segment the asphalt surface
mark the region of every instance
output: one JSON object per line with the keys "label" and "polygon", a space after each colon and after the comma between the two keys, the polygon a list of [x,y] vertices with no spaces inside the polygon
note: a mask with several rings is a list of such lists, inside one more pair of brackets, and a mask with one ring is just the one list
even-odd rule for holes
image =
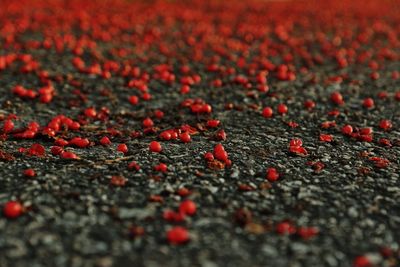
{"label": "asphalt surface", "polygon": [[[82,4],[78,1],[43,3],[0,1],[0,20],[4,25],[0,32],[0,56],[15,55],[0,71],[0,124],[11,118],[16,127],[9,133],[1,132],[0,151],[0,207],[14,199],[24,206],[24,212],[14,220],[0,214],[0,267],[45,266],[101,267],[122,266],[293,266],[388,266],[400,266],[400,118],[400,80],[397,76],[400,69],[399,8],[395,1],[343,1],[342,6],[334,1],[302,3],[235,2],[215,4],[205,1],[182,4],[158,1],[150,3],[116,1]],[[57,138],[69,140],[77,136],[91,140],[87,148],[68,146],[64,149],[77,154],[78,159],[64,159],[50,151]],[[29,100],[12,92],[17,85],[37,91],[49,81],[56,90],[50,103],[41,103],[39,96]],[[178,222],[169,221],[162,217],[165,210],[176,210],[184,199],[191,199],[197,205],[197,213]],[[61,129],[52,137],[42,131],[56,115],[63,115],[81,123],[80,130]],[[99,73],[77,68],[71,61],[79,56],[88,67],[98,62],[103,70],[108,59],[119,63],[119,70],[110,69],[110,77],[106,79]],[[192,126],[191,142],[161,140],[159,134],[166,129],[187,129],[181,125]],[[190,240],[180,245],[170,244],[165,233],[178,224],[189,231]],[[229,156],[231,166],[220,161],[207,162],[203,155],[221,142]],[[194,113],[181,102],[198,98],[212,107],[212,113]],[[40,130],[32,139],[17,137],[33,120],[40,124]],[[289,152],[289,142],[300,137],[308,154],[300,155]],[[182,76],[199,75],[201,80],[190,85],[189,94],[181,94]],[[146,102],[138,86],[128,85],[131,80],[143,80],[152,98]],[[282,63],[297,75],[295,79],[280,79],[278,68]],[[31,156],[27,151],[33,144],[41,144],[45,149],[44,156]],[[267,168],[274,168],[281,174],[276,182],[266,179]],[[165,72],[160,64],[166,64],[176,79],[167,83],[162,77]],[[373,129],[372,142],[362,141],[361,128]],[[33,60],[23,57],[29,53],[40,66],[30,71],[21,70]],[[149,152],[149,143],[156,140],[162,144],[162,153]],[[263,83],[256,77],[261,71],[270,90],[266,92],[256,89]],[[339,106],[331,98],[333,92],[340,92],[345,102]],[[154,122],[153,130],[144,129],[142,122],[149,116]],[[135,77],[133,68],[123,75],[123,64],[139,68],[141,73]],[[354,127],[353,137],[341,133],[344,124]],[[262,109],[271,106],[274,113],[270,119],[262,116]],[[283,115],[278,114],[277,107],[281,102],[288,106],[288,112]],[[93,106],[98,113],[93,119],[85,115],[85,110]],[[83,53],[72,51],[82,35]],[[165,174],[153,168],[163,162],[169,167]],[[221,124],[214,129],[206,125],[209,119],[219,120]],[[304,48],[314,58],[308,62],[298,48]],[[386,130],[379,125],[383,119],[391,121],[392,127]],[[364,98],[373,98],[374,107],[363,107]],[[332,142],[320,141],[320,134],[332,134]],[[132,95],[139,96],[139,103],[133,106],[127,99]],[[98,143],[103,136],[108,136],[112,143],[107,146]],[[126,183],[119,187],[111,178],[124,177]],[[282,222],[293,227],[293,231],[281,233]],[[116,149],[122,142],[129,148],[125,155]],[[24,169],[35,169],[35,177],[25,177]],[[315,107],[308,109],[304,107],[305,100],[314,100]],[[227,140],[219,140],[215,133],[223,129]],[[299,229],[314,229],[315,233],[306,237]],[[133,160],[140,166],[140,171],[127,168]],[[39,79],[41,70],[49,71],[48,78]],[[340,67],[340,57],[344,54],[348,64]],[[274,66],[261,67],[264,57]],[[178,194],[183,187],[189,189],[190,195]],[[164,117],[158,119],[154,110],[164,111]],[[44,43],[45,36],[53,43],[48,49]],[[64,49],[56,50],[58,40],[64,44]],[[356,60],[368,51],[365,62]],[[189,66],[188,74],[181,70],[183,65]],[[212,82],[221,78],[220,88]],[[379,78],[370,77],[373,72],[379,73]],[[240,77],[246,77],[248,82],[241,83]],[[266,48],[260,48],[262,42],[267,42]]]}

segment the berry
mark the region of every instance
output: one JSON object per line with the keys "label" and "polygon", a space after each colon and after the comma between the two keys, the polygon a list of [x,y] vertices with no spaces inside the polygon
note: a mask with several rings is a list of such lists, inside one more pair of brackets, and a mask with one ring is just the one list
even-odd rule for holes
{"label": "berry", "polygon": [[96,110],[93,107],[85,109],[84,113],[86,117],[93,118],[95,118],[97,114]]}
{"label": "berry", "polygon": [[6,203],[3,208],[3,213],[7,218],[12,219],[16,218],[22,215],[23,211],[23,207],[20,202],[16,201],[10,201]]}
{"label": "berry", "polygon": [[328,142],[332,142],[333,140],[333,136],[328,134],[320,134],[319,139],[321,140],[319,141]]}
{"label": "berry", "polygon": [[338,92],[333,92],[331,95],[331,101],[336,104],[338,105],[342,105],[344,103],[343,96]]}
{"label": "berry", "polygon": [[74,138],[69,141],[69,145],[75,146],[80,148],[84,148],[88,146],[89,146],[90,142],[87,138],[84,138],[76,137]]}
{"label": "berry", "polygon": [[351,135],[353,132],[353,127],[350,125],[346,125],[342,127],[341,132],[345,135]]}
{"label": "berry", "polygon": [[3,131],[4,133],[8,133],[12,131],[14,128],[14,124],[12,120],[8,120],[4,121],[3,127]]}
{"label": "berry", "polygon": [[139,98],[136,96],[130,96],[128,100],[129,100],[129,102],[133,105],[137,105],[139,101]]}
{"label": "berry", "polygon": [[125,154],[128,152],[128,148],[126,144],[119,144],[117,148],[117,151],[121,152]]}
{"label": "berry", "polygon": [[391,129],[392,127],[393,126],[391,121],[389,120],[383,119],[385,120],[381,120],[379,124],[379,127],[384,130],[387,131]]}
{"label": "berry", "polygon": [[183,143],[187,143],[191,142],[191,135],[190,137],[189,133],[185,132],[181,134],[180,135],[180,139]]}
{"label": "berry", "polygon": [[282,235],[287,234],[292,234],[296,232],[296,228],[289,222],[280,222],[276,227],[276,229],[277,233]]}
{"label": "berry", "polygon": [[139,171],[140,169],[140,165],[138,164],[134,161],[130,163],[129,162],[128,169],[133,170]]}
{"label": "berry", "polygon": [[105,136],[100,139],[100,143],[104,146],[110,145],[111,143],[110,139],[106,136]]}
{"label": "berry", "polygon": [[363,105],[365,108],[370,108],[374,107],[374,100],[371,98],[366,98],[365,100],[364,98]]}
{"label": "berry", "polygon": [[155,166],[154,165],[154,170],[157,171],[162,172],[164,173],[168,171],[168,168],[166,164],[165,163],[161,163],[159,164]]}
{"label": "berry", "polygon": [[159,137],[162,139],[167,141],[171,139],[171,133],[168,129],[167,131],[164,131],[160,133]]}
{"label": "berry", "polygon": [[61,153],[60,156],[61,158],[66,159],[78,159],[78,156],[74,153],[69,151],[65,151]]}
{"label": "berry", "polygon": [[190,92],[190,88],[189,85],[183,85],[180,90],[180,93],[183,94],[188,94]]}
{"label": "berry", "polygon": [[368,258],[368,257],[363,255],[361,256],[356,257],[354,261],[353,262],[353,267],[371,267],[373,266],[371,262]]}
{"label": "berry", "polygon": [[196,212],[196,205],[193,201],[189,200],[182,201],[179,207],[179,210],[181,213],[186,214],[190,216],[194,215]]}
{"label": "berry", "polygon": [[297,138],[293,139],[290,141],[290,146],[302,146],[303,144],[301,139]]}
{"label": "berry", "polygon": [[224,162],[228,160],[228,155],[223,146],[221,145],[223,144],[217,144],[214,148],[214,154],[215,158],[219,160]]}
{"label": "berry", "polygon": [[160,110],[156,110],[154,113],[155,117],[158,119],[162,119],[164,116],[164,112]]}
{"label": "berry", "polygon": [[36,175],[35,171],[33,170],[35,169],[30,168],[25,170],[24,171],[23,173],[25,177],[35,177]]}
{"label": "berry", "polygon": [[63,152],[63,148],[59,146],[52,146],[51,149],[51,153],[54,155],[59,155]]}
{"label": "berry", "polygon": [[148,117],[147,118],[143,120],[142,124],[144,128],[148,128],[154,126],[154,123],[152,119]]}
{"label": "berry", "polygon": [[218,120],[208,120],[207,122],[207,126],[211,128],[215,128],[219,126],[220,125],[220,121]]}
{"label": "berry", "polygon": [[162,147],[160,143],[156,141],[152,141],[149,146],[149,150],[152,152],[159,153],[162,151]]}
{"label": "berry", "polygon": [[282,103],[278,105],[277,110],[279,114],[283,115],[287,113],[288,111],[288,109],[286,105]]}
{"label": "berry", "polygon": [[314,227],[299,227],[297,230],[297,235],[304,239],[309,239],[317,235],[319,231],[318,228]]}
{"label": "berry", "polygon": [[267,171],[267,175],[266,177],[268,181],[273,182],[277,181],[280,175],[279,174],[275,168],[268,168]]}
{"label": "berry", "polygon": [[214,160],[214,156],[213,153],[209,152],[208,152],[204,154],[204,158],[208,161],[213,161]]}
{"label": "berry", "polygon": [[314,101],[310,100],[306,100],[304,103],[304,107],[309,110],[313,109],[316,105]]}
{"label": "berry", "polygon": [[179,226],[175,226],[177,227],[174,227],[168,231],[167,232],[167,239],[170,244],[177,245],[183,244],[188,242],[190,238],[189,235],[189,234],[186,228]]}
{"label": "berry", "polygon": [[265,107],[263,110],[262,114],[264,118],[268,118],[272,117],[273,113],[273,111],[271,107]]}

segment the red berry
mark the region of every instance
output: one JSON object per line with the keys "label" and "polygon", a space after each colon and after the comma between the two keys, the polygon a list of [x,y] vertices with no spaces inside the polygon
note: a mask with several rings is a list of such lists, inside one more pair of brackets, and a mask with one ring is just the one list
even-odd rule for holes
{"label": "red berry", "polygon": [[40,157],[45,155],[45,149],[42,145],[38,144],[32,144],[32,146],[28,149],[27,153],[31,156],[38,156]]}
{"label": "red berry", "polygon": [[54,155],[59,155],[63,152],[63,148],[59,146],[52,146],[51,149],[51,153]]}
{"label": "red berry", "polygon": [[360,134],[363,135],[369,135],[373,133],[373,129],[370,127],[364,127],[366,128],[361,128],[360,130]]}
{"label": "red berry", "polygon": [[282,103],[278,105],[277,109],[278,113],[282,115],[287,113],[288,111],[288,109],[286,105]]}
{"label": "red berry", "polygon": [[210,152],[208,152],[204,154],[204,158],[208,161],[213,161],[214,159],[214,155]]}
{"label": "red berry", "polygon": [[77,122],[73,122],[73,123],[70,124],[72,125],[68,125],[68,128],[72,130],[79,130],[81,125]]}
{"label": "red berry", "polygon": [[308,152],[304,147],[300,146],[289,146],[289,151],[292,153],[299,155],[307,155],[308,153]]}
{"label": "red berry", "polygon": [[391,145],[391,143],[389,139],[384,138],[380,138],[378,142],[380,143],[378,144],[382,144],[381,145],[390,147]]}
{"label": "red berry", "polygon": [[206,113],[210,113],[212,112],[212,108],[211,105],[207,104],[206,104],[202,106],[201,111],[201,112]]}
{"label": "red berry", "polygon": [[385,120],[381,120],[379,124],[379,127],[384,130],[386,131],[392,128],[392,126],[393,126],[391,121],[389,120],[383,119]]}
{"label": "red berry", "polygon": [[277,233],[282,235],[287,234],[292,234],[296,232],[296,228],[289,222],[280,222],[276,227],[276,229]]}
{"label": "red berry", "polygon": [[154,170],[165,173],[166,172],[168,171],[168,167],[165,163],[161,163],[157,165],[154,167]]}
{"label": "red berry", "polygon": [[129,98],[129,102],[133,105],[134,105],[138,104],[139,100],[140,99],[136,96],[130,96]]}
{"label": "red berry", "polygon": [[76,137],[74,138],[69,141],[69,145],[75,146],[80,148],[84,148],[88,146],[89,146],[90,142],[87,138],[84,138]]}
{"label": "red berry", "polygon": [[226,140],[226,134],[224,130],[222,129],[220,130],[217,132],[216,132],[214,136],[215,140],[222,141]]}
{"label": "red berry", "polygon": [[154,124],[153,120],[151,118],[147,117],[148,118],[144,119],[142,123],[143,127],[148,128],[153,126]]}
{"label": "red berry", "polygon": [[173,130],[170,130],[171,139],[174,140],[178,138],[178,135],[177,131]]}
{"label": "red berry", "polygon": [[370,261],[367,256],[358,256],[353,262],[353,267],[371,267],[373,266],[371,262]]}
{"label": "red berry", "polygon": [[297,231],[297,233],[301,238],[305,239],[309,239],[313,237],[318,234],[319,231],[318,228],[314,227],[299,227]]}
{"label": "red berry", "polygon": [[157,119],[162,119],[164,116],[164,112],[160,110],[156,110],[154,113],[154,115],[155,115]]}
{"label": "red berry", "polygon": [[397,91],[395,94],[395,100],[400,101],[400,91]]}
{"label": "red berry", "polygon": [[302,146],[303,144],[301,139],[297,138],[293,139],[290,141],[290,146]]}
{"label": "red berry", "polygon": [[370,108],[374,107],[374,100],[371,98],[366,98],[365,100],[364,98],[363,105],[365,108]]}
{"label": "red berry", "polygon": [[279,174],[275,168],[268,168],[267,170],[267,174],[266,179],[267,177],[268,181],[272,182],[277,181],[280,175]]}
{"label": "red berry", "polygon": [[341,93],[337,92],[333,92],[331,95],[331,101],[338,105],[342,105],[344,103],[343,99],[343,95],[342,97]]}
{"label": "red berry", "polygon": [[180,90],[180,93],[183,94],[188,94],[190,92],[190,88],[189,85],[183,85]]}
{"label": "red berry", "polygon": [[370,74],[370,78],[373,80],[375,80],[379,79],[380,75],[378,72],[373,72]]}
{"label": "red berry", "polygon": [[92,118],[95,118],[97,114],[96,110],[92,107],[91,108],[87,108],[84,112],[85,116]]}
{"label": "red berry", "polygon": [[119,144],[117,148],[117,151],[121,152],[125,154],[128,152],[128,148],[126,144]]}
{"label": "red berry", "polygon": [[228,155],[224,148],[222,144],[217,144],[214,148],[214,154],[215,158],[219,160],[224,161],[224,162],[228,160]]}
{"label": "red berry", "polygon": [[12,120],[7,120],[4,122],[3,129],[4,133],[8,133],[12,131],[14,128],[14,124]]}
{"label": "red berry", "polygon": [[378,96],[379,99],[384,99],[388,97],[388,93],[386,91],[382,91],[380,92],[379,92],[377,96]]}
{"label": "red berry", "polygon": [[36,174],[34,170],[35,169],[30,168],[23,171],[24,175],[24,176],[28,177],[32,177],[36,176]]}
{"label": "red berry", "polygon": [[41,103],[47,103],[51,102],[51,101],[53,97],[53,95],[52,94],[46,93],[47,94],[42,94],[39,99]]}
{"label": "red berry", "polygon": [[163,219],[167,220],[165,221],[176,222],[180,222],[184,221],[185,217],[185,214],[180,212],[175,212],[171,210],[167,210],[163,212]]}
{"label": "red berry", "polygon": [[134,161],[130,163],[129,162],[128,169],[133,170],[139,171],[140,169],[140,165],[138,164]]}
{"label": "red berry", "polygon": [[353,127],[350,125],[346,125],[342,127],[341,132],[345,135],[351,135],[353,132]]}
{"label": "red berry", "polygon": [[100,143],[104,146],[110,145],[111,143],[110,139],[106,136],[105,136],[100,139]]}
{"label": "red berry", "polygon": [[78,159],[78,156],[74,153],[69,151],[65,151],[60,154],[61,158],[66,159]]}
{"label": "red berry", "polygon": [[189,234],[186,228],[179,226],[175,226],[177,227],[174,227],[168,231],[167,232],[167,238],[168,242],[172,244],[177,245],[183,244],[189,241],[190,237],[189,238]]}
{"label": "red berry", "polygon": [[143,93],[142,96],[142,98],[144,101],[148,101],[152,98],[151,94],[147,93]]}
{"label": "red berry", "polygon": [[310,109],[309,110],[314,108],[316,104],[315,103],[315,102],[311,100],[307,100],[304,102],[304,106],[306,109]]}
{"label": "red berry", "polygon": [[183,143],[187,143],[191,142],[191,135],[190,137],[189,133],[185,132],[181,134],[180,135],[180,139]]}
{"label": "red berry", "polygon": [[19,217],[23,212],[23,207],[20,202],[16,201],[8,201],[3,208],[3,213],[5,216],[6,217],[12,219]]}
{"label": "red berry", "polygon": [[263,110],[262,114],[264,118],[268,118],[272,117],[273,113],[273,111],[271,107],[265,107]]}
{"label": "red berry", "polygon": [[196,205],[193,201],[189,200],[182,201],[179,207],[179,210],[181,213],[186,214],[190,216],[194,215],[196,212]]}
{"label": "red berry", "polygon": [[152,152],[158,153],[162,151],[162,147],[160,143],[156,141],[152,141],[149,146],[149,150]]}
{"label": "red berry", "polygon": [[207,126],[211,128],[215,128],[219,126],[220,125],[220,121],[218,120],[208,120],[207,122]]}
{"label": "red berry", "polygon": [[328,142],[332,142],[333,140],[333,136],[328,134],[320,134],[319,139],[321,140],[319,141]]}
{"label": "red berry", "polygon": [[170,130],[166,130],[166,131],[161,132],[159,136],[161,139],[166,140],[166,141],[171,139],[171,134]]}

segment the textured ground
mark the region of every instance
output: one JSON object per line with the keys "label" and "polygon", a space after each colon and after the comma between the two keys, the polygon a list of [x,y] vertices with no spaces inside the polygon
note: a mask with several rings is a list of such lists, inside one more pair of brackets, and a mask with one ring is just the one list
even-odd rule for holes
{"label": "textured ground", "polygon": [[[0,267],[41,266],[107,267],[114,266],[352,266],[357,267],[400,266],[400,130],[400,10],[397,1],[338,1],[230,2],[194,1],[190,2],[136,1],[67,1],[0,1],[0,118],[2,122],[0,148],[0,206],[4,208],[0,220]],[[166,232],[179,225],[188,231],[188,239],[175,244]],[[195,215],[176,212],[173,219],[165,211],[178,211],[183,200],[192,200],[197,208]],[[222,144],[229,158],[205,159],[206,152],[213,152],[216,144]],[[10,201],[22,205],[14,219],[5,208]],[[162,146],[161,154],[149,151],[149,143],[157,140]],[[80,148],[70,140],[75,137],[87,138],[89,143]],[[64,151],[73,152],[77,159],[67,159],[56,151],[55,146]],[[176,140],[163,140],[161,133],[166,130],[179,136]],[[280,177],[276,180],[268,176],[268,168],[275,168]],[[191,141],[185,144],[179,137],[184,132],[191,134]],[[274,113],[269,118],[262,110],[270,106]],[[128,152],[118,151],[118,144],[127,144]],[[167,164],[167,172],[154,167],[161,163]],[[99,142],[105,136],[112,142],[108,145]],[[349,124],[353,131],[347,134],[342,128]],[[138,104],[129,102],[130,96],[137,96]],[[32,178],[25,172],[32,168],[35,173]],[[302,145],[292,145],[296,139],[302,139]],[[141,169],[131,168],[134,161]],[[278,111],[285,105],[288,112]]]}

